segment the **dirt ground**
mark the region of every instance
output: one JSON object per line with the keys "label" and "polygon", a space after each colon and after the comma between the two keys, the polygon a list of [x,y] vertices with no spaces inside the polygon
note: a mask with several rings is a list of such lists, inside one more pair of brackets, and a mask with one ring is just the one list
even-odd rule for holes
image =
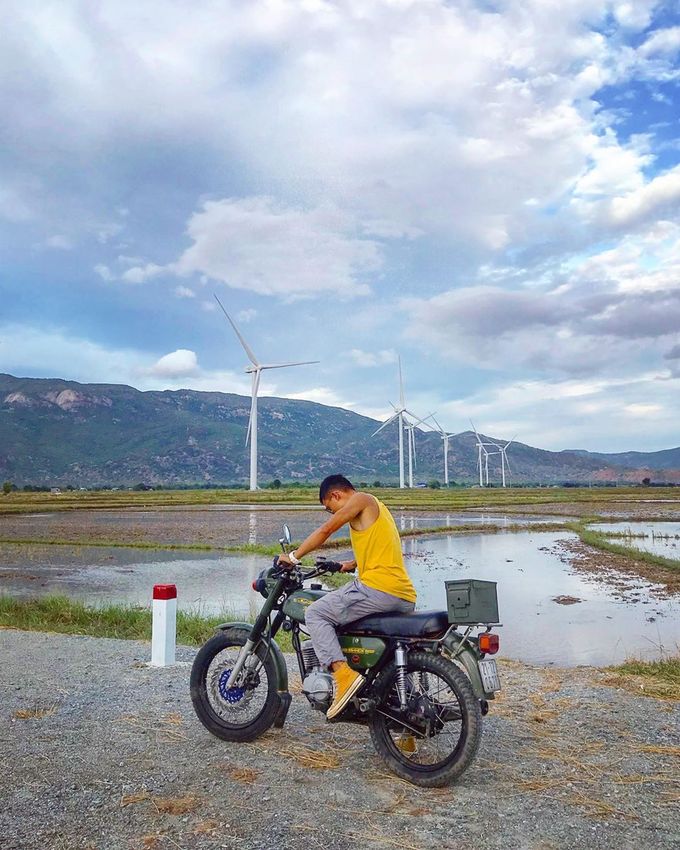
{"label": "dirt ground", "polygon": [[578,847],[626,850],[669,850],[680,845],[680,703],[647,698],[606,684],[612,675],[592,668],[549,669],[502,662],[503,693],[485,720],[485,734],[477,760],[455,787],[429,792],[397,780],[378,759],[365,728],[343,724],[330,725],[296,693],[286,727],[245,745],[226,744],[211,736],[195,719],[188,693],[189,663],[195,651],[181,648],[179,665],[161,670],[144,666],[150,648],[143,643],[14,631],[0,631],[0,759],[0,832],[3,850],[228,850],[398,848],[409,850],[488,848],[503,850],[554,850]]}

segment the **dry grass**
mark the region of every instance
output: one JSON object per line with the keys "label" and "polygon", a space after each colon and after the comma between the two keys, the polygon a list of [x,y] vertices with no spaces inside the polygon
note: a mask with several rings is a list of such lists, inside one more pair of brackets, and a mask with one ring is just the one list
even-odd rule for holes
{"label": "dry grass", "polygon": [[210,819],[197,823],[193,829],[193,835],[204,835],[213,836],[217,834],[220,824],[217,820]]}
{"label": "dry grass", "polygon": [[662,755],[666,755],[680,757],[680,746],[668,745],[662,745],[645,744],[641,745],[636,745],[632,748],[639,752]]}
{"label": "dry grass", "polygon": [[630,674],[607,677],[602,683],[611,687],[620,688],[631,692],[637,695],[676,701],[680,699],[680,688],[676,682],[668,682],[661,680],[651,680],[642,676]]}
{"label": "dry grass", "polygon": [[14,710],[11,717],[15,720],[19,720],[42,719],[55,713],[59,704],[55,702],[53,703],[44,705],[36,704],[28,708]]}
{"label": "dry grass", "polygon": [[187,740],[187,735],[177,727],[182,724],[183,720],[180,714],[173,713],[159,718],[153,717],[146,719],[142,718],[136,715],[124,715],[118,718],[118,721],[130,726],[142,732],[152,733],[155,737],[157,743],[178,743]]}
{"label": "dry grass", "polygon": [[626,785],[652,783],[668,783],[680,785],[680,776],[676,774],[630,774],[628,775],[622,775],[618,776],[613,779],[614,783]]}
{"label": "dry grass", "polygon": [[260,771],[252,768],[228,765],[226,771],[230,778],[243,783],[252,784],[256,781],[260,774]]}
{"label": "dry grass", "polygon": [[338,767],[342,760],[338,757],[337,752],[328,748],[324,750],[317,750],[307,747],[298,745],[288,747],[278,751],[279,755],[292,759],[302,766],[309,769],[332,769]]}
{"label": "dry grass", "polygon": [[[402,848],[400,850],[422,850],[422,844],[416,845],[406,842],[403,837],[398,839],[391,838],[387,836],[381,835],[379,827],[375,826],[372,832],[333,832],[335,838],[341,837],[346,839],[350,842],[359,846],[367,842],[381,844],[385,846]],[[318,831],[317,827],[304,824],[294,825],[294,829],[301,831]]]}
{"label": "dry grass", "polygon": [[149,800],[151,796],[148,791],[144,790],[142,791],[121,796],[120,807],[123,808],[130,805],[134,805]]}
{"label": "dry grass", "polygon": [[193,794],[189,794],[179,797],[153,797],[152,801],[156,809],[159,813],[175,815],[183,815],[195,811],[201,803],[200,798]]}
{"label": "dry grass", "polygon": [[639,820],[639,816],[635,813],[627,810],[617,808],[607,802],[579,792],[575,792],[567,800],[585,810],[586,814],[591,817],[600,818],[619,817],[628,820]]}

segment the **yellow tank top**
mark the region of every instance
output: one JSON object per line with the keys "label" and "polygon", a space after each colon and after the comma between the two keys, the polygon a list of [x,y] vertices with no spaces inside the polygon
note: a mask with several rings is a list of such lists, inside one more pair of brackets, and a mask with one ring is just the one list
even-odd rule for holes
{"label": "yellow tank top", "polygon": [[382,502],[376,499],[379,510],[379,516],[373,524],[363,531],[357,531],[350,526],[350,538],[357,566],[359,580],[368,587],[391,594],[405,600],[412,602],[416,602],[416,591],[405,568],[401,548],[401,541],[392,515]]}

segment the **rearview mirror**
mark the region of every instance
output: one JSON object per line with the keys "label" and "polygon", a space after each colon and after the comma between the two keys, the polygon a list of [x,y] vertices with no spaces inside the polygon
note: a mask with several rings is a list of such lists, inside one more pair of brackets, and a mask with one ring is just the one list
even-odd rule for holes
{"label": "rearview mirror", "polygon": [[287,544],[285,545],[290,545],[292,540],[291,533],[288,525],[284,523],[282,530],[283,534],[282,538],[280,542]]}

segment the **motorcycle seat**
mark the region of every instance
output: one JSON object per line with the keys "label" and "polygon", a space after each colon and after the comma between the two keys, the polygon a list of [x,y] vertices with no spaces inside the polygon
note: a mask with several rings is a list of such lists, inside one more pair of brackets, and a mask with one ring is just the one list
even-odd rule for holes
{"label": "motorcycle seat", "polygon": [[338,634],[355,634],[378,635],[412,637],[433,636],[445,631],[449,626],[448,615],[447,611],[419,611],[409,614],[394,613],[376,614],[367,616],[338,628]]}

